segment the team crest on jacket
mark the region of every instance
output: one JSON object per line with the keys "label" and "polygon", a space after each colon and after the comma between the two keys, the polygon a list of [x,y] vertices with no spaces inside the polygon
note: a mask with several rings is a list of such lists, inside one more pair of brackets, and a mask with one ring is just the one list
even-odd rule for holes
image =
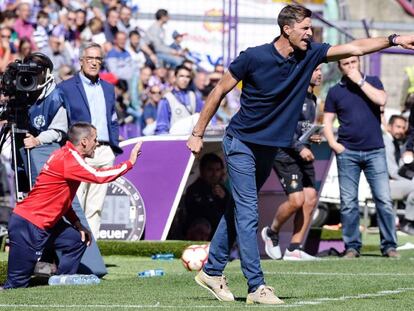
{"label": "team crest on jacket", "polygon": [[45,117],[43,115],[39,115],[34,118],[34,125],[37,129],[41,129],[45,124],[46,123],[45,121]]}

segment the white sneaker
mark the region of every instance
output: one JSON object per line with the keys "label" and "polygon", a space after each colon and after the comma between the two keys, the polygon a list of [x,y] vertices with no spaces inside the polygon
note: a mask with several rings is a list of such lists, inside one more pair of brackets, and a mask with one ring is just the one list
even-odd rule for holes
{"label": "white sneaker", "polygon": [[282,259],[282,255],[280,247],[278,240],[278,236],[277,235],[273,236],[269,236],[268,233],[269,227],[264,227],[261,232],[261,236],[265,244],[265,251],[266,253],[271,259],[278,260]]}
{"label": "white sneaker", "polygon": [[274,288],[269,286],[264,285],[260,285],[258,289],[254,292],[248,294],[246,300],[246,304],[269,304],[271,305],[281,304],[285,303],[274,294]]}
{"label": "white sneaker", "polygon": [[289,251],[287,248],[283,257],[283,260],[290,261],[296,261],[300,260],[305,261],[320,260],[320,258],[312,256],[308,254],[302,250],[298,249],[292,250],[294,251]]}
{"label": "white sneaker", "polygon": [[218,300],[223,301],[234,301],[235,299],[228,286],[226,277],[224,275],[220,276],[210,276],[206,274],[202,269],[195,277],[195,281],[201,286],[211,292]]}

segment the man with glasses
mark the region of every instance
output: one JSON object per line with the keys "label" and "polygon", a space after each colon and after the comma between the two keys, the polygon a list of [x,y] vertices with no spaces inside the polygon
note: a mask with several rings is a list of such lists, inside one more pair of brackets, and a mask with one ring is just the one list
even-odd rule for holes
{"label": "man with glasses", "polygon": [[[118,124],[115,109],[115,99],[114,86],[100,79],[99,74],[103,59],[103,53],[100,46],[95,43],[89,43],[81,50],[80,57],[81,70],[74,77],[59,84],[59,88],[61,89],[64,101],[68,107],[70,124],[80,121],[90,122],[97,128],[99,145],[94,158],[88,160],[88,164],[97,167],[107,167],[112,166],[115,158],[115,154],[122,152],[118,145]],[[101,213],[107,188],[107,185],[86,184],[82,184],[78,192],[78,196],[95,239],[99,238],[99,230],[101,219]]]}
{"label": "man with glasses", "polygon": [[[103,59],[103,52],[99,44],[93,43],[88,43],[80,50],[80,60],[81,70],[71,78],[65,81],[61,82],[58,86],[61,91],[63,100],[67,107],[69,120],[69,125],[81,121],[93,124],[97,129],[99,145],[96,150],[93,158],[87,159],[87,163],[96,168],[103,168],[112,166],[116,155],[122,152],[118,144],[119,128],[115,108],[115,93],[114,86],[100,79],[99,74]],[[101,221],[101,213],[107,189],[107,184],[99,185],[91,183],[82,183],[78,190],[77,195],[81,206],[84,211],[87,221],[81,223],[89,226],[95,239],[99,239],[99,229]],[[83,260],[93,269],[94,274],[98,274],[102,275],[106,274],[106,269],[100,256],[96,243],[94,248],[86,250]],[[73,208],[77,212],[78,216],[83,215],[83,211],[79,208],[79,203],[76,199],[73,204]],[[81,221],[86,221],[81,217]]]}
{"label": "man with glasses", "polygon": [[[103,168],[113,166],[115,155],[122,152],[118,144],[119,128],[115,110],[115,90],[114,86],[100,79],[99,75],[103,59],[103,52],[100,45],[95,43],[87,43],[80,51],[80,60],[81,70],[71,78],[61,82],[58,86],[61,92],[68,111],[69,125],[82,121],[93,124],[97,128],[99,145],[96,149],[94,157],[86,160],[88,164],[96,168]],[[101,214],[108,184],[101,184],[81,183],[77,193],[77,198],[73,202],[73,208],[84,226],[89,226],[95,239],[99,239],[99,229],[101,222]],[[105,266],[94,239],[91,246],[86,251],[82,259],[82,264],[90,269],[95,274],[103,277],[107,272]]]}
{"label": "man with glasses", "polygon": [[149,88],[148,95],[148,99],[145,103],[143,110],[141,126],[142,132],[144,136],[152,135],[154,134],[156,125],[157,111],[158,104],[162,98],[162,94],[161,85],[155,84]]}

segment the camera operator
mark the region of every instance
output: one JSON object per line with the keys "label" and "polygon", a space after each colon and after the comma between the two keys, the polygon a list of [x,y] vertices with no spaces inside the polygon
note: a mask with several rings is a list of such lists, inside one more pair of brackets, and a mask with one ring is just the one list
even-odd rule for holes
{"label": "camera operator", "polygon": [[[31,169],[30,176],[33,185],[49,155],[55,150],[58,149],[68,129],[67,113],[60,95],[60,93],[56,86],[52,73],[53,69],[53,64],[47,56],[41,53],[37,52],[31,54],[23,60],[27,64],[33,63],[37,64],[40,71],[37,80],[38,84],[35,91],[28,92],[29,96],[30,106],[28,110],[28,132],[23,140],[24,148],[23,152],[30,149]],[[27,160],[27,155],[22,157]],[[26,164],[26,174],[28,172]]]}

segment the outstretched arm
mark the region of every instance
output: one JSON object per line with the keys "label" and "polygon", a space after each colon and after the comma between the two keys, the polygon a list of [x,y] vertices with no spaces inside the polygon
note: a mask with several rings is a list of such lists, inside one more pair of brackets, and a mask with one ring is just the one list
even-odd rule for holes
{"label": "outstretched arm", "polygon": [[114,180],[128,172],[136,162],[137,157],[141,154],[141,150],[142,142],[138,142],[131,151],[129,160],[114,166],[106,168],[95,168],[86,163],[84,159],[75,151],[71,151],[72,157],[67,157],[69,158],[65,161],[64,172],[64,178],[70,180],[83,181],[81,182],[105,183],[110,182]]}
{"label": "outstretched arm", "polygon": [[390,44],[388,37],[382,37],[361,39],[355,40],[345,44],[339,45],[334,46],[328,49],[327,55],[327,59],[330,63],[332,61],[337,61],[341,59],[353,56],[359,56],[379,51],[394,45],[398,45],[406,49],[414,49],[414,35],[401,35],[394,38],[394,44]]}

